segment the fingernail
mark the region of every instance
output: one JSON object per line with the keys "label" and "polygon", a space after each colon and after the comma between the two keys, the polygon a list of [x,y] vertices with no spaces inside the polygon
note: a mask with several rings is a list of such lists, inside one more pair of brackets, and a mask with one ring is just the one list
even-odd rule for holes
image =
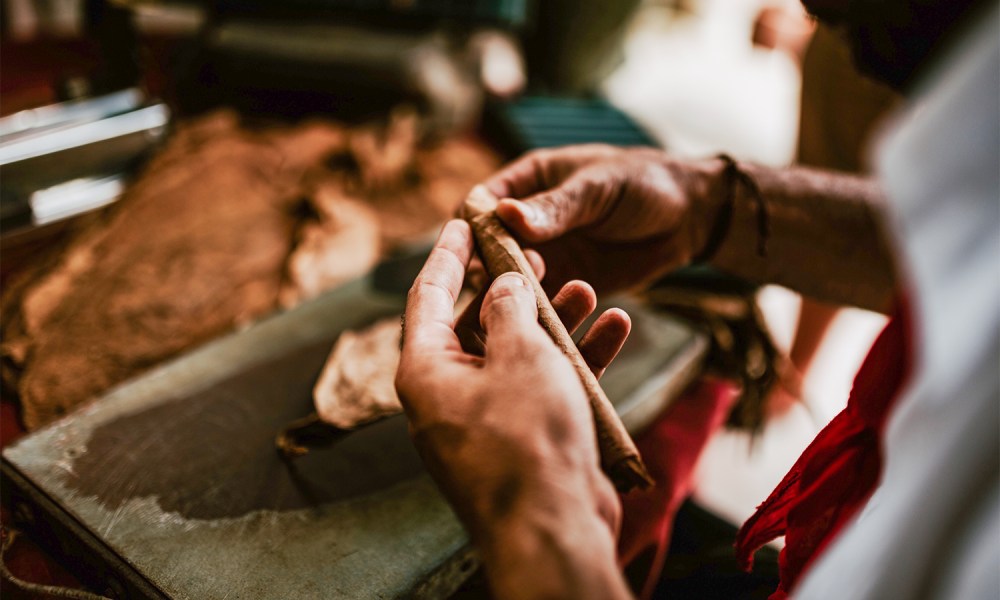
{"label": "fingernail", "polygon": [[493,285],[499,289],[510,288],[521,288],[528,287],[524,276],[517,273],[505,273],[498,277],[495,281]]}

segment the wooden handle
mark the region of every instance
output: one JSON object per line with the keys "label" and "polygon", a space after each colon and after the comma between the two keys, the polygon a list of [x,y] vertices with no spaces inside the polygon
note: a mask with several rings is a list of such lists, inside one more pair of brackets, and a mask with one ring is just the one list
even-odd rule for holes
{"label": "wooden handle", "polygon": [[526,258],[519,244],[494,213],[498,199],[483,186],[477,186],[471,191],[463,209],[465,219],[470,225],[474,235],[478,252],[489,275],[494,279],[502,274],[510,272],[520,273],[528,279],[535,293],[540,323],[573,366],[585,389],[594,417],[602,468],[620,492],[625,493],[635,487],[647,490],[653,483],[635,445],[606,395],[555,311]]}

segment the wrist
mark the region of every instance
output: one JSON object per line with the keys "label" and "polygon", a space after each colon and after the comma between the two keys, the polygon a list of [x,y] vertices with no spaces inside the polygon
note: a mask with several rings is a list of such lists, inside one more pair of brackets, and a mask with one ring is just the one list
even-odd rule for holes
{"label": "wrist", "polygon": [[490,585],[496,598],[572,597],[577,598],[623,598],[628,596],[628,591],[617,565],[615,536],[611,526],[604,520],[586,490],[571,490],[563,488],[531,494],[532,502],[520,505],[506,518],[496,523],[487,539],[479,544]]}
{"label": "wrist", "polygon": [[731,202],[726,233],[705,261],[717,268],[753,281],[762,282],[767,280],[769,242],[771,235],[771,209],[762,189],[770,190],[769,184],[771,169],[747,163],[737,163],[731,159],[722,159],[730,161],[724,169],[722,178]]}
{"label": "wrist", "polygon": [[759,169],[745,163],[739,163],[727,155],[721,153],[715,160],[705,164],[703,171],[706,182],[701,187],[705,194],[694,201],[694,207],[701,207],[701,211],[694,212],[695,233],[691,234],[695,242],[692,262],[717,264],[726,262],[722,255],[735,253],[741,255],[752,254],[755,261],[762,264],[767,259],[767,246],[771,228],[769,210],[758,183]]}
{"label": "wrist", "polygon": [[709,261],[719,250],[729,233],[735,202],[732,178],[727,171],[733,167],[734,163],[729,157],[720,156],[691,163],[689,168],[687,189],[690,209],[689,254],[691,262],[700,263]]}

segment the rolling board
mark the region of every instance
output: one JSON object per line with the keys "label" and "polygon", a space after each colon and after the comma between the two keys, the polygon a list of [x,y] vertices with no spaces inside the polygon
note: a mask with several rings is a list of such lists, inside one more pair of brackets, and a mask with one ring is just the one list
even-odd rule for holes
{"label": "rolling board", "polygon": [[[464,530],[422,467],[410,442],[404,416],[391,417],[346,434],[332,445],[286,463],[274,450],[274,435],[283,425],[312,411],[311,389],[338,334],[402,312],[406,295],[376,291],[365,277],[307,303],[211,343],[121,385],[67,417],[18,441],[3,452],[4,494],[8,496],[18,525],[28,530],[93,587],[117,598],[233,599],[238,598],[434,598],[449,596],[477,566]],[[647,424],[698,372],[708,341],[683,324],[627,301],[617,303],[633,315],[633,333],[617,361],[608,370],[601,383],[632,432]]]}

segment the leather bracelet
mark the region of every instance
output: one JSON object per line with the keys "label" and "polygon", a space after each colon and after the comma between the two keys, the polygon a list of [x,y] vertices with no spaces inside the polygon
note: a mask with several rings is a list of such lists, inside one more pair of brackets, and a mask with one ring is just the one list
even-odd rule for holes
{"label": "leather bracelet", "polygon": [[720,154],[716,157],[724,163],[722,174],[726,191],[724,202],[709,234],[707,242],[701,251],[691,261],[695,263],[709,262],[717,252],[726,238],[730,228],[734,211],[738,186],[742,185],[746,190],[752,202],[756,205],[758,238],[756,252],[761,257],[766,257],[766,247],[770,234],[769,217],[766,204],[756,182],[751,176],[740,169],[736,161],[727,154]]}
{"label": "leather bracelet", "polygon": [[708,262],[718,251],[727,236],[731,224],[735,202],[735,172],[739,171],[734,160],[726,154],[721,154],[716,157],[724,162],[722,177],[725,184],[725,191],[724,202],[713,224],[706,242],[701,251],[693,257],[692,262],[696,264]]}

